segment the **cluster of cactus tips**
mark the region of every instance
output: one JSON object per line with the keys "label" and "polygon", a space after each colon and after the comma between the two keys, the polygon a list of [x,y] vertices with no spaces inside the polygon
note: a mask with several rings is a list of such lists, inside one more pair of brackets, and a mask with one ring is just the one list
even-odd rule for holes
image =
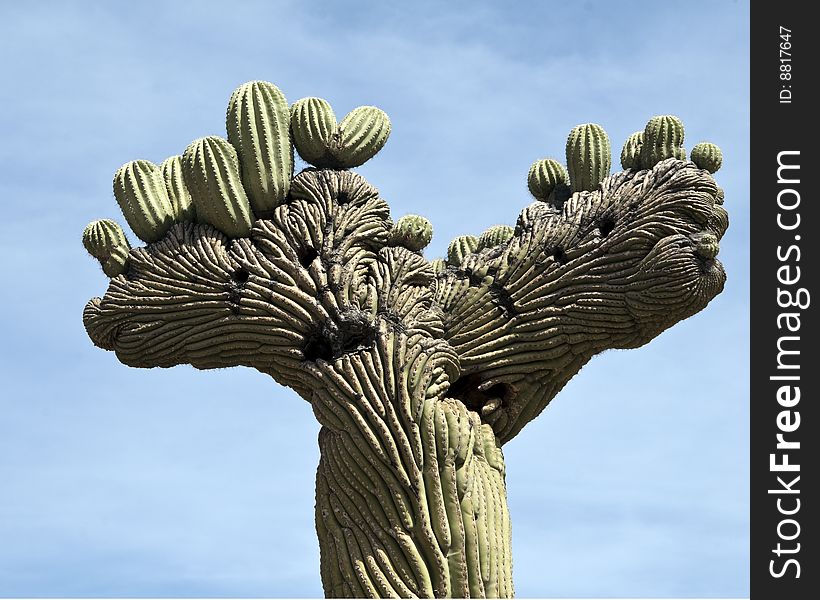
{"label": "cluster of cactus tips", "polygon": [[[362,165],[384,147],[392,128],[389,117],[373,105],[355,108],[338,123],[330,103],[320,98],[303,98],[290,106],[282,93],[274,84],[257,80],[240,86],[229,99],[226,120],[227,138],[212,136],[194,140],[181,155],[170,157],[159,166],[147,160],[134,160],[122,166],[114,175],[114,195],[133,233],[148,244],[160,240],[176,222],[194,221],[211,225],[233,239],[249,236],[256,218],[269,218],[276,208],[287,200],[294,167],[294,149],[304,161],[318,168],[348,169]],[[566,166],[551,157],[533,162],[528,174],[528,189],[534,198],[559,209],[572,194],[595,190],[611,171],[610,138],[601,126],[590,122],[573,128],[566,141]],[[623,146],[620,158],[623,169],[650,169],[665,159],[686,160],[683,123],[676,116],[664,115],[651,118],[644,129],[631,135]],[[99,261],[110,278],[127,271],[129,245],[121,228],[111,220],[91,222],[82,236],[86,249]],[[468,235],[456,237],[449,245],[446,258],[430,261],[436,272],[461,265],[468,255],[506,243],[514,233],[510,226],[494,226],[478,237]],[[388,243],[420,253],[432,240],[433,228],[426,218],[409,214],[395,223]],[[717,145],[699,142],[691,151],[690,161],[713,174],[721,167],[722,155]]]}
{"label": "cluster of cactus tips", "polygon": [[[536,199],[558,207],[573,193],[595,190],[610,173],[611,161],[610,141],[604,129],[599,125],[590,123],[577,126],[569,134],[566,145],[566,168],[556,159],[541,159],[532,164],[528,176],[528,189]],[[671,115],[664,115],[651,118],[642,131],[633,133],[626,141],[622,149],[620,159],[623,169],[650,169],[663,160],[670,159],[686,160],[686,152],[683,146],[684,128],[679,118]],[[722,155],[716,144],[700,143],[693,148],[690,158],[698,167],[714,173],[721,167]]]}
{"label": "cluster of cactus tips", "polygon": [[[159,166],[147,160],[130,161],[117,171],[114,178],[114,195],[129,226],[136,236],[148,244],[160,240],[175,223],[188,221],[209,224],[233,239],[249,236],[255,219],[270,217],[277,206],[287,201],[294,168],[294,146],[304,161],[318,168],[346,169],[359,166],[371,158],[385,145],[391,129],[390,120],[384,112],[373,106],[357,107],[338,124],[329,103],[319,98],[305,98],[290,106],[281,91],[270,82],[254,81],[241,85],[229,99],[226,120],[227,138],[211,136],[194,140],[181,155],[170,157]],[[83,235],[84,246],[101,264],[106,274],[113,277],[127,270],[128,242],[117,224],[107,219],[90,223]],[[426,240],[418,249],[423,248],[432,236],[431,227]]]}
{"label": "cluster of cactus tips", "polygon": [[[529,169],[527,181],[529,191],[535,199],[560,210],[563,204],[573,193],[596,190],[610,173],[611,165],[611,152],[609,136],[599,124],[589,123],[576,126],[569,134],[566,144],[566,167],[557,160],[548,157],[534,162]],[[686,152],[683,146],[684,136],[684,125],[677,116],[663,115],[650,118],[643,131],[635,132],[624,143],[621,154],[621,166],[626,170],[650,169],[660,162],[669,159],[686,160]],[[469,254],[506,242],[512,235],[512,227],[498,226],[486,231],[479,239],[472,236],[460,236],[453,240],[448,248],[447,258],[433,261],[434,271],[441,272],[448,266],[458,267]],[[714,174],[722,165],[722,154],[719,148],[711,143],[699,143],[691,151],[690,160],[702,169]]]}

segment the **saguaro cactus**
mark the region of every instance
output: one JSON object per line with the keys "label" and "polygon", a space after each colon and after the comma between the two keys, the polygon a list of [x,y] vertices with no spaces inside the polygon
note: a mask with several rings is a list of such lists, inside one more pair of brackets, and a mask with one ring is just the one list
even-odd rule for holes
{"label": "saguaro cactus", "polygon": [[[281,126],[282,105],[271,84],[257,82],[234,93],[230,111],[255,111],[261,118],[229,117],[230,138],[205,138],[190,145],[180,160],[162,169],[140,162],[119,174],[118,199],[129,222],[148,247],[130,249],[120,228],[108,220],[90,224],[82,241],[111,278],[106,294],[87,303],[82,319],[93,343],[133,367],[168,367],[187,363],[201,369],[246,365],[269,375],[308,401],[321,425],[315,506],[324,592],[332,597],[511,597],[511,521],[507,508],[502,447],[538,414],[591,357],[609,348],[636,348],[704,307],[722,290],[726,275],[715,256],[728,222],[721,191],[708,171],[678,157],[677,137],[669,145],[672,158],[654,164],[660,143],[647,134],[653,146],[652,165],[637,165],[640,143],[630,142],[628,170],[609,176],[609,140],[599,125],[575,128],[568,144],[569,174],[574,190],[558,203],[536,201],[523,209],[515,227],[500,226],[452,240],[447,259],[428,260],[421,254],[433,231],[427,219],[413,215],[392,222],[388,205],[368,182],[347,168],[373,155],[384,143],[390,122],[369,107],[337,125],[327,103],[305,99],[290,110],[290,129]],[[539,197],[567,176],[550,162],[534,186]],[[305,158],[318,165],[289,177],[291,135]]]}

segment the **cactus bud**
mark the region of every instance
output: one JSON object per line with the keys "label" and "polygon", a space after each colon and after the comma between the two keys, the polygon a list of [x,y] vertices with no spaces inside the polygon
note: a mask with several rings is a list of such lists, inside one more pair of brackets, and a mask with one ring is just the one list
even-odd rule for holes
{"label": "cactus bud", "polygon": [[715,173],[721,168],[723,159],[721,150],[717,145],[710,143],[699,143],[692,149],[690,158],[699,168],[704,169],[711,173]]}
{"label": "cactus bud", "polygon": [[602,127],[596,124],[583,124],[574,128],[568,137],[566,147],[566,154],[571,188],[573,192],[594,190],[609,174],[611,163],[611,157],[610,142],[608,136]]}
{"label": "cactus bud", "polygon": [[291,126],[293,141],[297,151],[304,161],[316,166],[323,166],[333,162],[333,157],[328,153],[332,137],[336,129],[336,117],[329,103],[321,98],[305,98],[295,102],[291,108]]}
{"label": "cactus bud", "polygon": [[680,119],[671,115],[653,117],[647,124],[644,131],[644,138],[641,147],[641,168],[650,169],[663,160],[674,158],[685,160],[686,154],[682,147],[684,139],[684,127]]}
{"label": "cactus bud", "polygon": [[533,163],[528,174],[528,188],[531,194],[538,200],[546,202],[558,184],[568,184],[569,178],[566,170],[562,164],[553,159],[543,159]]}
{"label": "cactus bud", "polygon": [[177,155],[166,159],[160,166],[160,170],[164,178],[166,189],[172,209],[172,215],[175,222],[195,221],[196,213],[192,198],[183,178],[181,156]]}
{"label": "cactus bud", "polygon": [[115,174],[113,183],[114,195],[132,231],[145,242],[155,242],[162,238],[173,223],[173,213],[163,177],[158,167],[152,162],[145,160],[137,160],[124,164]]}
{"label": "cactus bud", "polygon": [[485,231],[479,236],[476,251],[494,247],[498,245],[503,244],[513,237],[514,231],[512,227],[505,225],[497,225],[491,227]]}
{"label": "cactus bud", "polygon": [[623,146],[620,158],[622,168],[626,170],[631,169],[641,169],[640,157],[644,134],[643,130],[632,134],[626,141]]}
{"label": "cactus bud", "polygon": [[465,235],[454,238],[449,245],[447,255],[446,263],[451,266],[460,266],[468,255],[476,251],[478,244],[478,238],[470,235]]}
{"label": "cactus bud", "polygon": [[116,222],[106,219],[91,222],[85,229],[82,236],[82,241],[86,250],[101,263],[104,273],[109,277],[114,277],[125,272],[128,267],[128,254],[130,246],[121,227]]}
{"label": "cactus bud", "polygon": [[389,246],[401,246],[413,251],[420,251],[429,244],[432,238],[433,232],[432,224],[426,218],[416,215],[404,215],[395,223],[390,234]]}
{"label": "cactus bud", "polygon": [[124,273],[128,270],[129,263],[128,254],[130,249],[123,246],[116,246],[112,251],[111,255],[105,262],[101,261],[102,268],[105,275],[111,278]]}
{"label": "cactus bud", "polygon": [[447,266],[445,260],[441,258],[437,258],[429,262],[435,274],[439,274],[445,271]]}
{"label": "cactus bud", "polygon": [[185,182],[192,195],[198,220],[212,225],[232,238],[249,236],[253,221],[250,204],[240,180],[238,160],[233,146],[225,139],[214,136],[197,139],[187,147],[183,155],[182,165]]}
{"label": "cactus bud", "polygon": [[253,81],[244,84],[234,91],[229,101],[226,122],[228,141],[236,148],[243,183],[253,210],[257,216],[269,216],[276,207],[283,203],[288,193],[293,172],[293,150],[290,137],[290,112],[284,95],[275,85],[264,81]]}

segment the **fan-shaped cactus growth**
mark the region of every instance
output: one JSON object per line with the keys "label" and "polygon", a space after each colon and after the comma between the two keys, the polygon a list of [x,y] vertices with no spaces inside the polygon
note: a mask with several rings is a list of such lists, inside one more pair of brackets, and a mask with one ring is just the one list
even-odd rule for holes
{"label": "fan-shaped cactus growth", "polygon": [[[567,145],[570,190],[557,203],[536,201],[522,209],[515,227],[493,226],[479,236],[461,235],[450,244],[447,259],[426,260],[421,252],[433,233],[428,220],[411,214],[394,223],[379,191],[348,169],[370,158],[385,142],[390,122],[377,108],[356,109],[338,125],[327,102],[305,98],[289,108],[290,128],[284,126],[284,97],[270,84],[254,82],[235,91],[229,105],[228,138],[204,137],[158,168],[145,160],[127,164],[115,176],[115,195],[130,226],[149,246],[130,249],[121,228],[111,221],[94,221],[83,234],[83,243],[111,278],[106,295],[88,302],[82,318],[92,342],[132,367],[166,367],[185,363],[203,369],[243,365],[265,372],[309,402],[321,425],[316,510],[323,584],[328,597],[508,597],[512,595],[510,517],[507,509],[502,446],[534,418],[588,360],[607,349],[640,347],[677,322],[701,310],[722,290],[726,274],[715,257],[728,223],[721,192],[708,170],[678,158],[683,129],[673,119],[652,120],[640,139],[628,143],[628,170],[609,176],[609,139],[601,127],[587,124],[573,130]],[[550,162],[529,183],[540,200],[561,180],[563,170]],[[318,166],[290,176],[291,138],[304,159]]]}

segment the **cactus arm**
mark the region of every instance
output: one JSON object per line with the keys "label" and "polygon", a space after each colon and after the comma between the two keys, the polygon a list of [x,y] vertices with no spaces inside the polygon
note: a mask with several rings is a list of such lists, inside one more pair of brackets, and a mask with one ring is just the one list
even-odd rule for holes
{"label": "cactus arm", "polygon": [[691,163],[670,159],[647,171],[626,171],[606,179],[599,190],[573,194],[560,211],[538,202],[523,210],[514,236],[507,244],[466,256],[458,268],[447,269],[438,275],[436,300],[445,312],[445,337],[458,353],[463,372],[455,394],[491,424],[501,443],[506,442],[539,413],[572,376],[594,355],[610,348],[631,348],[641,346],[675,323],[698,312],[722,289],[726,274],[714,258],[716,245],[728,226],[727,214],[718,203],[719,189],[711,177]]}
{"label": "cactus arm", "polygon": [[566,145],[566,154],[569,178],[573,192],[594,190],[609,174],[611,165],[611,154],[610,143],[607,133],[599,124],[584,124],[576,127],[569,134]]}
{"label": "cactus arm", "polygon": [[643,137],[640,147],[641,154],[640,159],[641,167],[648,169],[653,167],[658,163],[669,158],[675,158],[681,160],[686,160],[686,153],[683,147],[685,132],[683,124],[678,117],[671,115],[664,115],[651,118],[645,128]]}
{"label": "cactus arm", "polygon": [[166,187],[164,178],[158,166],[146,160],[136,160],[123,165],[115,174],[113,184],[115,197],[130,227],[139,238],[147,242],[155,242],[162,238],[173,222],[173,209]]}
{"label": "cactus arm", "polygon": [[290,137],[290,110],[283,94],[274,84],[262,81],[254,81],[241,85],[231,96],[227,110],[226,125],[229,141],[236,149],[243,179],[253,211],[258,217],[266,216],[286,198],[293,173],[293,149]]}
{"label": "cactus arm", "polygon": [[160,166],[160,169],[166,185],[166,189],[172,209],[173,218],[175,222],[195,221],[196,214],[192,197],[184,180],[182,162],[182,156],[178,155],[167,158]]}

